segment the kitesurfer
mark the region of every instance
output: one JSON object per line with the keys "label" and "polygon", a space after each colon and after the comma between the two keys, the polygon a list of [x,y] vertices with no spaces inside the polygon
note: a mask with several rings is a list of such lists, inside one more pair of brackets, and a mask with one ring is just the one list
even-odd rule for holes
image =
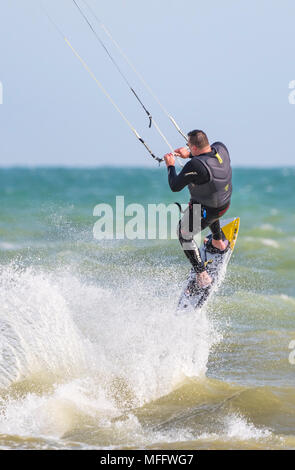
{"label": "kitesurfer", "polygon": [[191,198],[188,207],[178,225],[178,237],[185,254],[191,263],[196,273],[198,285],[204,288],[210,285],[212,280],[206,270],[206,266],[201,258],[200,252],[193,238],[198,232],[209,226],[212,233],[212,240],[206,240],[208,251],[221,253],[228,249],[228,243],[221,229],[219,219],[229,209],[232,191],[232,172],[229,153],[225,145],[219,141],[210,145],[206,134],[200,130],[194,130],[188,133],[188,148],[182,147],[175,150],[174,154],[184,159],[190,159],[177,176],[175,168],[175,158],[173,153],[168,153],[164,157],[168,171],[168,181],[172,191],[177,192],[188,186]]}

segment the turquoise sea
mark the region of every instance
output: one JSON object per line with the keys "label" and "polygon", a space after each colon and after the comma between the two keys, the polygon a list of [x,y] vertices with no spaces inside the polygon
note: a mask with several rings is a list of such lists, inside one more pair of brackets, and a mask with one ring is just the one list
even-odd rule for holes
{"label": "turquoise sea", "polygon": [[172,193],[168,187],[166,168],[109,168],[86,169],[46,168],[16,168],[0,169],[0,449],[7,449],[250,449],[295,449],[295,195],[295,168],[259,169],[234,169],[234,189],[231,207],[226,217],[241,216],[241,225],[237,243],[223,285],[201,312],[179,317],[175,316],[176,303],[190,267],[176,239],[97,240],[92,236],[96,219],[92,212],[97,204],[108,203],[114,207],[117,194],[125,196],[125,204],[136,203],[142,205],[188,201],[188,192]]}

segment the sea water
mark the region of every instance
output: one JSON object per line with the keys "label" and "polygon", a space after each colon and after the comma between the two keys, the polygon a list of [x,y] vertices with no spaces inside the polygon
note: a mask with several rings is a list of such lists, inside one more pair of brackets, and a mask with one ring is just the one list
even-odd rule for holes
{"label": "sea water", "polygon": [[238,240],[222,286],[201,312],[180,317],[175,315],[178,298],[190,268],[176,238],[160,239],[95,239],[93,229],[98,218],[93,215],[95,205],[105,203],[115,209],[116,195],[124,196],[126,204],[137,203],[146,208],[150,204],[188,203],[188,189],[173,194],[168,187],[166,169],[112,168],[76,169],[54,168],[0,169],[0,449],[35,449],[141,448],[156,449],[272,449],[295,448],[295,223],[294,168],[260,169],[234,169],[232,205],[225,217],[240,216],[241,222]]}

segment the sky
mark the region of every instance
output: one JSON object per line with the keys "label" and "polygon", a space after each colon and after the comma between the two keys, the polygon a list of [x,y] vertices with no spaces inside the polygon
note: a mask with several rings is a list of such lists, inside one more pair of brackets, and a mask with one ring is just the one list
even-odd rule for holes
{"label": "sky", "polygon": [[[196,0],[151,0],[147,2],[131,0],[86,0],[109,30],[165,107],[185,132],[198,128],[206,132],[211,143],[217,140],[225,143],[230,151],[233,166],[263,167],[294,166],[294,147],[295,97],[291,87],[295,88],[294,31],[295,0],[212,0],[208,2]],[[71,0],[1,0],[0,5],[0,80],[3,92],[3,102],[0,106],[0,166],[95,166],[106,165],[155,167],[155,163],[115,109],[86,71],[45,14],[42,3],[46,10],[154,153],[160,157],[171,150],[153,126],[149,129],[148,118]],[[95,22],[82,0],[77,0],[84,9],[99,35],[150,112],[173,148],[184,145],[185,141],[119,54],[99,24]]]}

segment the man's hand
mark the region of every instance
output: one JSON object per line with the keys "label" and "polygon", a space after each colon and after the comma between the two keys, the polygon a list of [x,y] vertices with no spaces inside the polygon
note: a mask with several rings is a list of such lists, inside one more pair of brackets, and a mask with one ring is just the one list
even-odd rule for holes
{"label": "man's hand", "polygon": [[164,155],[164,159],[166,163],[167,168],[169,166],[175,166],[175,158],[172,153],[166,153],[168,154]]}
{"label": "man's hand", "polygon": [[189,158],[190,152],[190,150],[186,147],[182,147],[180,148],[179,148],[174,151],[176,155],[177,154],[180,157],[184,159]]}

